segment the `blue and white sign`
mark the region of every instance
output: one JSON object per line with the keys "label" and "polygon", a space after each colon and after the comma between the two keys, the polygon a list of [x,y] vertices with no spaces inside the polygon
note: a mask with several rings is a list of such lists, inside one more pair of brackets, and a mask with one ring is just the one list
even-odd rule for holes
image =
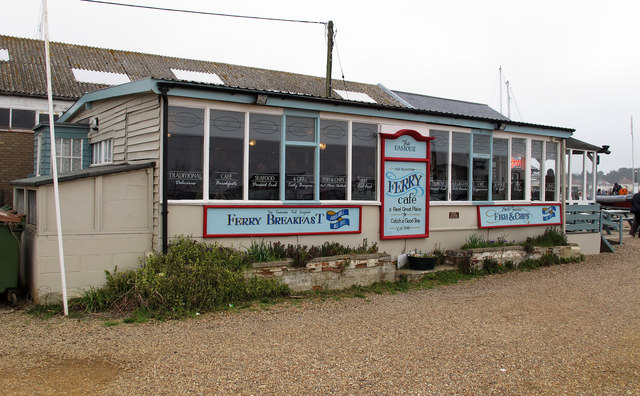
{"label": "blue and white sign", "polygon": [[478,218],[479,228],[509,227],[522,226],[557,225],[562,224],[561,211],[560,205],[556,204],[549,205],[543,204],[535,204],[531,205],[510,205],[478,206]]}
{"label": "blue and white sign", "polygon": [[204,237],[232,237],[261,235],[265,236],[272,235],[328,234],[333,233],[360,233],[361,215],[361,207],[357,206],[332,207],[320,206],[256,206],[252,207],[242,206],[205,206]]}
{"label": "blue and white sign", "polygon": [[423,162],[414,162],[390,161],[385,163],[384,176],[383,234],[384,238],[404,237],[423,237],[426,233],[427,164]]}
{"label": "blue and white sign", "polygon": [[405,135],[393,140],[388,140],[385,145],[385,149],[384,156],[387,157],[403,158],[424,159],[427,157],[427,143],[424,141],[418,141],[411,136],[407,135]]}

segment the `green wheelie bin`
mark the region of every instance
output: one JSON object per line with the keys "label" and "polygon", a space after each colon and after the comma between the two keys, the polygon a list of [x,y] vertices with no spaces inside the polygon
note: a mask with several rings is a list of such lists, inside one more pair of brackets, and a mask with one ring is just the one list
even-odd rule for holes
{"label": "green wheelie bin", "polygon": [[4,223],[0,223],[0,294],[5,293],[8,301],[14,306],[17,302],[16,288],[18,288],[19,269],[20,261],[20,238],[23,228],[16,226],[11,227]]}

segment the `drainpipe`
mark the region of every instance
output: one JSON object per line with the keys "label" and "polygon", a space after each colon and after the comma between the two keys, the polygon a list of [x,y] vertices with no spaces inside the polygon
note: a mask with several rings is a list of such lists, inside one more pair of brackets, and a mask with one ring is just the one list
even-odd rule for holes
{"label": "drainpipe", "polygon": [[168,180],[168,98],[167,93],[170,89],[164,86],[159,88],[161,93],[162,101],[162,159],[161,163],[162,181],[162,209],[161,213],[162,217],[162,251],[165,255],[167,253],[168,239],[168,196],[167,192]]}

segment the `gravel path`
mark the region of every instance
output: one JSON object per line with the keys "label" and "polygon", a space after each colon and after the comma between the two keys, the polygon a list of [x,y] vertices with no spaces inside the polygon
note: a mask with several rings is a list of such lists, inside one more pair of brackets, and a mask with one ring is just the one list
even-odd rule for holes
{"label": "gravel path", "polygon": [[554,266],[531,272],[515,272],[482,278],[456,285],[393,295],[370,295],[365,298],[287,303],[264,310],[209,314],[190,320],[107,327],[102,321],[55,318],[44,321],[6,307],[0,308],[0,388],[3,394],[413,394],[623,394],[640,395],[640,240],[628,238],[616,253],[588,257],[585,263]]}

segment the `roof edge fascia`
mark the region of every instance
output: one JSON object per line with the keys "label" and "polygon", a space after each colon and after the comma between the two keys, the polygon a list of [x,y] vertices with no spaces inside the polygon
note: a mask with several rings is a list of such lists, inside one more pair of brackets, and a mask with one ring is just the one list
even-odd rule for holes
{"label": "roof edge fascia", "polygon": [[69,119],[82,108],[86,105],[96,101],[106,99],[140,93],[147,92],[152,92],[159,94],[160,92],[157,87],[157,80],[150,78],[145,79],[114,86],[91,92],[85,94],[79,99],[59,118],[58,122],[68,122]]}

